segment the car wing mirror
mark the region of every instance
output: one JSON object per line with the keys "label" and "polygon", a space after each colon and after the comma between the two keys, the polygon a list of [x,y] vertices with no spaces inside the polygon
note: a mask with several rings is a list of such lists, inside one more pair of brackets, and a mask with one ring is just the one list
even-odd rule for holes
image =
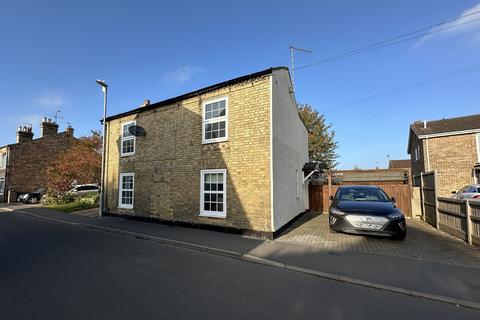
{"label": "car wing mirror", "polygon": [[334,197],[331,195],[330,197],[329,195],[329,200],[332,201],[333,201]]}
{"label": "car wing mirror", "polygon": [[457,194],[457,192],[455,191],[451,191],[451,194]]}
{"label": "car wing mirror", "polygon": [[396,202],[396,199],[393,197],[391,197],[391,201],[394,202]]}

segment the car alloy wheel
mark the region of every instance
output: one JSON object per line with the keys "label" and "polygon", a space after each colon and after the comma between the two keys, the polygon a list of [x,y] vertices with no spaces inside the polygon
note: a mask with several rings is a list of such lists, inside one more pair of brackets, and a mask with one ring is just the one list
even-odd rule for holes
{"label": "car alloy wheel", "polygon": [[27,203],[32,204],[36,204],[38,201],[39,200],[35,197],[32,197],[28,199],[27,202]]}

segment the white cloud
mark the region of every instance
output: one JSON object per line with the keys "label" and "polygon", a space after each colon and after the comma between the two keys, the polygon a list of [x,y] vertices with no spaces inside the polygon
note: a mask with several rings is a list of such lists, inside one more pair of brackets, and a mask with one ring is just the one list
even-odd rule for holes
{"label": "white cloud", "polygon": [[170,72],[166,73],[161,77],[163,82],[171,83],[176,85],[180,85],[185,83],[200,75],[205,72],[204,68],[200,67],[185,65],[186,66],[181,66]]}
{"label": "white cloud", "polygon": [[66,100],[64,96],[58,93],[52,92],[48,92],[34,99],[34,102],[40,105],[49,110],[56,110],[62,107],[65,107],[66,103]]}
{"label": "white cloud", "polygon": [[[467,17],[459,19],[438,27],[433,28],[429,31],[441,30],[447,28],[446,30],[427,35],[421,38],[414,44],[414,48],[418,47],[432,40],[454,36],[461,36],[466,40],[472,45],[480,46],[480,13],[476,14],[472,14],[473,13],[480,10],[480,3],[466,10],[457,16],[457,18],[463,16],[471,14],[473,15]],[[456,25],[460,25],[452,28],[448,28]]]}

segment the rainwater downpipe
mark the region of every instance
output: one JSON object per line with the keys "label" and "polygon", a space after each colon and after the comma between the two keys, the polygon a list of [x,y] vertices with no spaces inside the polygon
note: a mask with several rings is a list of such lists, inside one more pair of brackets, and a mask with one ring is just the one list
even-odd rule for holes
{"label": "rainwater downpipe", "polygon": [[429,138],[427,134],[425,138],[426,145],[426,149],[427,165],[427,172],[430,172],[431,171],[430,164],[429,147],[428,138]]}

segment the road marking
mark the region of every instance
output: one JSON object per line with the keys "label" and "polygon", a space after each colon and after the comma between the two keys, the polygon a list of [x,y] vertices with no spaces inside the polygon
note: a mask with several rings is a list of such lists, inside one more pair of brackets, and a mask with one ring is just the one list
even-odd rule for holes
{"label": "road marking", "polygon": [[340,275],[286,264],[276,261],[244,253],[222,249],[176,240],[165,238],[114,228],[85,223],[81,223],[71,222],[39,215],[23,210],[9,210],[26,215],[53,222],[65,224],[126,236],[132,236],[139,239],[152,240],[166,245],[194,250],[237,259],[239,260],[287,270],[326,279],[350,284],[409,296],[439,302],[480,310],[480,303],[472,301],[443,296],[420,291],[407,289],[399,287],[372,282]]}

